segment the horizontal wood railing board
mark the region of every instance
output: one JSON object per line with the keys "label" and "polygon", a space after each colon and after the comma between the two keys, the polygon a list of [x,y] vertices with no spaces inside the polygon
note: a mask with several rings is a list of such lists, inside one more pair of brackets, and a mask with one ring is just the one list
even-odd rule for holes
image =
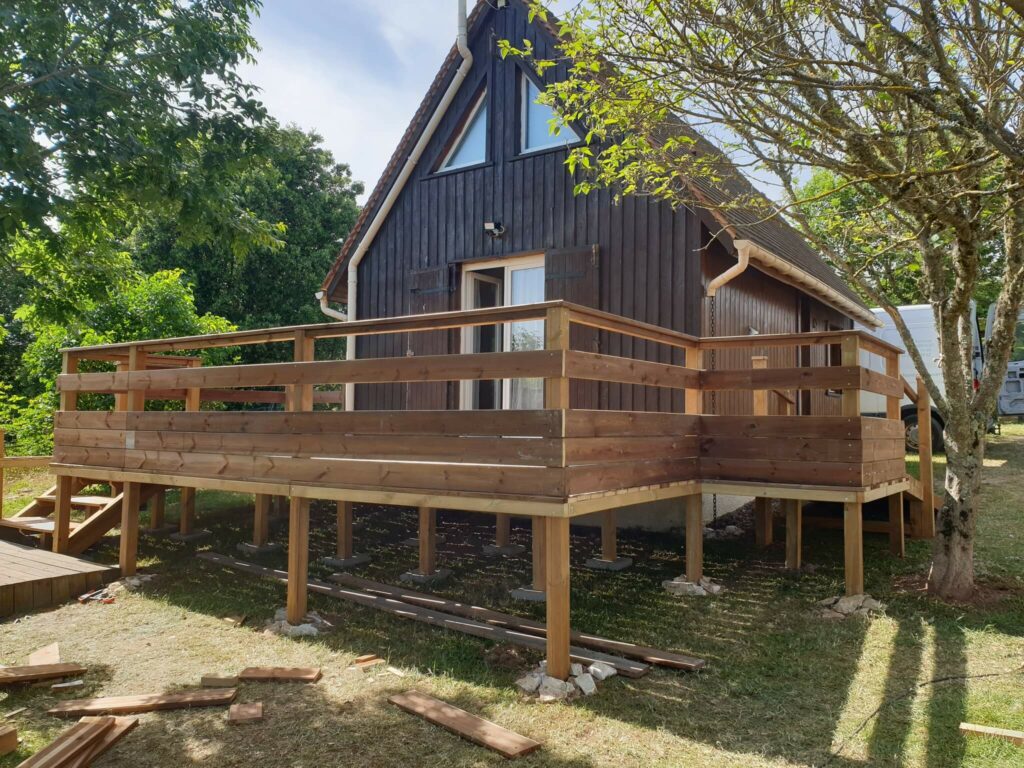
{"label": "horizontal wood railing board", "polygon": [[572,409],[565,412],[565,437],[624,437],[640,435],[649,436],[673,436],[698,435],[700,428],[700,416],[688,414],[630,411],[609,411]]}
{"label": "horizontal wood railing board", "polygon": [[700,472],[702,479],[797,484],[812,482],[822,485],[858,487],[862,486],[862,464],[855,462],[820,462],[777,460],[761,460],[701,457]]}
{"label": "horizontal wood railing board", "polygon": [[705,415],[700,417],[700,431],[703,436],[768,437],[829,437],[835,439],[892,438],[903,436],[903,426],[901,421],[865,417],[825,416],[785,416]]}
{"label": "horizontal wood railing board", "polygon": [[862,350],[885,357],[902,354],[903,350],[864,331],[848,330],[839,330],[813,333],[777,334],[765,334],[736,336],[704,337],[699,340],[699,345],[702,350],[723,349],[749,349],[833,345],[840,344],[844,338],[856,337]]}
{"label": "horizontal wood railing board", "polygon": [[534,467],[345,459],[297,458],[282,456],[107,449],[61,446],[54,454],[59,463],[169,474],[263,482],[298,483],[405,489],[525,495],[559,498],[564,496],[564,480],[561,470],[544,467]]}
{"label": "horizontal wood railing board", "polygon": [[697,388],[700,384],[700,372],[695,369],[674,365],[579,351],[569,351],[566,356],[566,374],[569,378],[673,388]]}
{"label": "horizontal wood railing board", "polygon": [[685,349],[696,348],[700,341],[698,337],[629,318],[624,317],[592,308],[570,304],[570,323],[582,325],[643,340]]}
{"label": "horizontal wood railing board", "polygon": [[696,456],[673,459],[615,463],[599,467],[588,465],[568,467],[565,471],[567,478],[567,491],[569,496],[651,485],[668,482],[677,482],[699,478],[699,460]]}
{"label": "horizontal wood railing board", "polygon": [[859,388],[861,383],[861,368],[857,366],[836,366],[828,367],[749,369],[702,371],[700,375],[700,388],[707,391],[714,390],[737,390],[741,391],[790,388],[805,389],[836,389]]}
{"label": "horizontal wood railing board", "polygon": [[903,439],[874,439],[870,440],[794,437],[747,437],[705,436],[700,439],[700,456],[709,458],[754,459],[782,459],[823,462],[863,462],[884,459],[896,458],[902,455]]}
{"label": "horizontal wood railing board", "polygon": [[[249,412],[95,412],[79,411],[57,412],[55,424],[58,429],[112,429],[146,431],[228,432],[278,434],[325,434],[555,437],[561,436],[561,412],[556,410],[490,411],[483,417],[479,411],[330,411],[310,413],[253,411]],[[668,414],[648,414],[652,416],[672,416]]]}
{"label": "horizontal wood railing board", "polygon": [[46,466],[53,461],[52,456],[7,456],[5,457],[0,457],[0,469],[33,468]]}
{"label": "horizontal wood railing board", "polygon": [[112,393],[120,392],[188,388],[214,388],[349,383],[419,382],[560,376],[563,368],[563,351],[536,350],[528,351],[359,359],[355,360],[275,363],[183,369],[178,370],[69,374],[58,375],[58,388],[65,391]]}
{"label": "horizontal wood railing board", "polygon": [[335,433],[300,434],[236,433],[178,431],[73,430],[56,429],[54,438],[63,445],[78,447],[123,448],[129,447],[140,450],[189,451],[204,453],[259,454],[348,458],[395,459],[410,461],[449,462],[484,464],[524,464],[540,466],[559,466],[562,462],[562,441],[551,438],[474,437],[423,435],[347,435]]}
{"label": "horizontal wood railing board", "polygon": [[699,451],[699,439],[695,436],[653,436],[635,436],[568,438],[564,441],[566,465],[574,465],[605,464],[630,461],[697,456]]}

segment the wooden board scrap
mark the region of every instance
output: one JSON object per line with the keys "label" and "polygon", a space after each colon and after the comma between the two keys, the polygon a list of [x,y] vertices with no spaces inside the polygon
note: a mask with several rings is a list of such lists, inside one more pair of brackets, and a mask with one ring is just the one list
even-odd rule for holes
{"label": "wooden board scrap", "polygon": [[51,715],[63,717],[103,714],[128,714],[164,710],[227,705],[233,701],[238,690],[234,688],[220,688],[189,691],[171,694],[150,694],[71,700],[63,702],[48,710]]}
{"label": "wooden board scrap", "polygon": [[[105,753],[139,724],[138,718],[130,717],[113,717],[114,725],[103,734],[102,738],[97,741],[88,752],[83,753],[80,757],[61,768],[87,768],[101,755]],[[100,718],[88,716],[79,721],[92,721]]]}
{"label": "wooden board scrap", "polygon": [[389,701],[404,710],[421,717],[454,733],[472,742],[495,751],[507,758],[514,758],[531,753],[542,745],[538,742],[530,739],[433,697],[415,690],[411,690],[404,693],[390,696]]}
{"label": "wooden board scrap", "polygon": [[17,729],[13,726],[5,725],[0,727],[0,756],[8,754],[14,751],[18,748],[18,742]]}
{"label": "wooden board scrap", "polygon": [[375,654],[366,654],[355,659],[349,668],[364,671],[377,666],[386,664],[386,661]]}
{"label": "wooden board scrap", "polygon": [[238,685],[239,681],[238,676],[227,676],[205,675],[201,677],[200,685],[204,688],[219,688],[234,687]]}
{"label": "wooden board scrap", "polygon": [[286,682],[293,682],[314,683],[322,677],[322,671],[318,668],[310,668],[298,667],[294,668],[284,667],[248,667],[238,674],[238,678],[243,681]]}
{"label": "wooden board scrap", "polygon": [[59,736],[51,743],[20,764],[19,768],[62,768],[71,764],[84,755],[91,753],[92,749],[114,725],[115,720],[111,717],[104,717],[86,721],[80,721]]}
{"label": "wooden board scrap", "polygon": [[1024,732],[998,728],[962,722],[959,727],[960,731],[968,736],[1000,738],[1018,746],[1024,747]]}
{"label": "wooden board scrap", "polygon": [[263,706],[262,702],[256,702],[254,703],[244,703],[232,704],[229,709],[228,716],[229,723],[236,724],[258,721],[263,719]]}
{"label": "wooden board scrap", "polygon": [[59,643],[55,642],[34,651],[34,652],[28,656],[28,665],[50,665],[61,663],[60,654]]}
{"label": "wooden board scrap", "polygon": [[59,678],[82,675],[86,673],[87,669],[81,665],[66,663],[55,664],[16,666],[0,668],[0,686],[34,682]]}

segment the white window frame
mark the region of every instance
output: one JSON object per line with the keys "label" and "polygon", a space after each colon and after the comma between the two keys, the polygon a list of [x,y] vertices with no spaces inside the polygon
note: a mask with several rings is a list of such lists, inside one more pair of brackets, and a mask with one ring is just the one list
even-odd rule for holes
{"label": "white window frame", "polygon": [[[476,272],[498,268],[503,269],[502,284],[502,306],[508,306],[511,299],[512,282],[509,275],[512,270],[545,267],[545,258],[543,252],[519,257],[464,263],[461,280],[461,306],[463,310],[470,310],[473,296],[471,292],[472,280],[485,278],[494,281],[498,279],[483,275],[472,275]],[[460,383],[460,409],[473,411],[472,396],[473,381],[465,380]],[[460,332],[460,350],[464,355],[473,353],[473,335],[464,328]],[[503,379],[501,388],[502,406],[501,410],[506,410],[511,397],[511,379]],[[511,343],[511,323],[502,323],[502,351],[507,351]]]}
{"label": "white window frame", "polygon": [[485,132],[484,155],[482,159],[457,165],[449,165],[449,163],[460,148],[468,131],[473,124],[481,108],[485,104],[488,92],[486,85],[470,110],[459,132],[437,170],[439,172],[443,172],[480,165],[488,160],[489,126],[485,124],[484,128]]}
{"label": "white window frame", "polygon": [[528,133],[528,113],[531,102],[529,98],[529,85],[534,85],[539,91],[543,93],[544,87],[535,83],[524,71],[519,70],[520,82],[520,116],[519,155],[526,155],[539,152],[547,151],[555,147],[567,147],[582,140],[571,126],[563,125],[560,130],[564,132],[568,130],[574,139],[569,140],[563,135],[555,135],[548,132],[549,142],[536,147],[527,148],[526,144]]}

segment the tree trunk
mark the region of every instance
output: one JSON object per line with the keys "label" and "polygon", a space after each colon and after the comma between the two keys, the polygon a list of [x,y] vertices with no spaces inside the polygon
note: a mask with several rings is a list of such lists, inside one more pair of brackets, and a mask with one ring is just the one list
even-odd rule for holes
{"label": "tree trunk", "polygon": [[939,513],[932,566],[928,581],[929,593],[948,600],[967,600],[974,593],[974,564],[973,551],[984,453],[986,425],[983,420],[979,421],[959,413],[947,426],[945,433],[947,464],[943,505]]}

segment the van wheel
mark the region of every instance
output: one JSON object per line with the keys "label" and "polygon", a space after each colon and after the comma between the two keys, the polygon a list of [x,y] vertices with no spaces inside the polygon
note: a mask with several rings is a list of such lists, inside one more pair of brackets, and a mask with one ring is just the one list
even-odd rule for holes
{"label": "van wheel", "polygon": [[[903,419],[905,430],[905,440],[907,452],[915,453],[919,453],[919,439],[918,418],[916,413],[909,413]],[[932,443],[932,453],[940,453],[944,451],[944,446],[942,434],[942,426],[933,415],[931,419]]]}

